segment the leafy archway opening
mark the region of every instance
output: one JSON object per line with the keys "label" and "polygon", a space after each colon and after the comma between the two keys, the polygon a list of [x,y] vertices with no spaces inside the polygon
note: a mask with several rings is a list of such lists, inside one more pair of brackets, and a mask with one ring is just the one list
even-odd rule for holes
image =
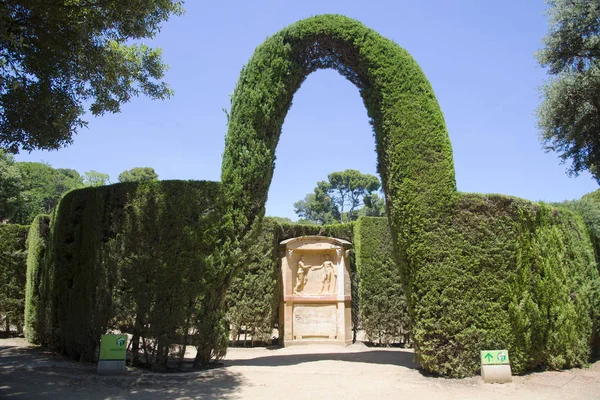
{"label": "leafy archway opening", "polygon": [[236,240],[252,237],[253,227],[260,225],[274,168],[275,152],[284,119],[291,105],[294,94],[309,74],[319,69],[334,69],[358,87],[368,113],[375,135],[378,158],[378,169],[386,196],[390,224],[395,234],[397,248],[405,250],[411,236],[427,230],[435,220],[443,216],[456,191],[451,146],[442,115],[432,89],[424,74],[410,55],[396,44],[356,21],[339,15],[322,15],[303,20],[284,29],[261,44],[243,70],[233,95],[222,170],[222,182],[225,188],[227,213],[232,219]]}

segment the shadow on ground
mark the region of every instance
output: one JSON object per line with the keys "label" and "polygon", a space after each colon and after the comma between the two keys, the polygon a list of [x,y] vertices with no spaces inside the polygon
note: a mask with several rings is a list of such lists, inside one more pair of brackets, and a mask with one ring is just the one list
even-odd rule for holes
{"label": "shadow on ground", "polygon": [[178,399],[182,398],[199,399],[231,399],[236,398],[243,381],[240,374],[227,371],[222,371],[209,377],[200,378],[194,377],[188,377],[181,381],[139,382],[111,377],[76,377],[58,376],[50,372],[20,370],[8,374],[4,373],[0,374],[0,398],[23,399],[62,399],[66,400],[77,399]]}
{"label": "shadow on ground", "polygon": [[407,352],[375,350],[352,353],[321,353],[299,354],[285,354],[264,356],[250,359],[240,359],[222,360],[224,366],[266,366],[270,367],[296,365],[298,364],[326,360],[376,364],[400,366],[412,369],[420,369],[419,364],[414,361],[414,354]]}
{"label": "shadow on ground", "polygon": [[94,364],[78,363],[58,357],[37,347],[0,346],[0,398],[29,399],[138,399],[166,399],[189,398],[194,399],[235,398],[243,381],[241,374],[223,369],[215,369],[203,374],[180,374],[176,376],[165,374],[142,374],[106,377],[97,375]]}
{"label": "shadow on ground", "polygon": [[[0,346],[0,371],[12,370],[20,368],[30,368],[44,366],[46,365],[51,366],[58,363],[63,363],[66,367],[74,363],[74,362],[49,351],[45,350],[41,347],[31,346]],[[91,364],[80,363],[80,369],[87,369],[91,368]]]}

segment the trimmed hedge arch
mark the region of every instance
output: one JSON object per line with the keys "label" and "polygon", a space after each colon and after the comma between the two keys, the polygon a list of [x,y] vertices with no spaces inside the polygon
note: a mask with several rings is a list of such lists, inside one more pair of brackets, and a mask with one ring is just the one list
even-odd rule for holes
{"label": "trimmed hedge arch", "polygon": [[243,69],[233,96],[222,168],[222,181],[236,228],[243,233],[262,218],[274,167],[275,153],[284,119],[292,103],[293,96],[308,75],[318,69],[333,68],[357,86],[364,101],[376,136],[378,159],[378,170],[382,179],[391,224],[397,235],[398,248],[405,248],[411,237],[418,232],[427,231],[437,217],[443,215],[456,191],[452,151],[443,116],[430,84],[417,64],[407,52],[394,43],[356,21],[340,15],[321,15],[297,22],[269,38],[257,48],[249,62]]}
{"label": "trimmed hedge arch", "polygon": [[358,87],[375,133],[379,172],[386,195],[386,205],[395,246],[405,282],[411,281],[411,255],[421,251],[429,233],[449,216],[457,195],[451,144],[442,113],[430,84],[415,60],[401,47],[355,20],[339,15],[320,15],[300,21],[278,32],[260,45],[242,71],[232,98],[221,176],[227,213],[231,216],[235,234],[234,241],[245,247],[256,235],[264,214],[264,208],[274,168],[275,153],[284,120],[291,105],[293,96],[308,75],[318,69],[330,68],[335,69]]}

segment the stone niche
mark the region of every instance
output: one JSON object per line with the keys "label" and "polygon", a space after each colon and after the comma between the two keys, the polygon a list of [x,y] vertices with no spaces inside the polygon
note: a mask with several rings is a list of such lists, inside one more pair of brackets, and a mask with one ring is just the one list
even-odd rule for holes
{"label": "stone niche", "polygon": [[351,324],[351,293],[350,270],[348,252],[353,244],[344,240],[320,236],[305,236],[285,240],[280,243],[282,286],[283,291],[279,311],[279,327],[284,346],[313,343],[331,343],[348,345],[352,343]]}

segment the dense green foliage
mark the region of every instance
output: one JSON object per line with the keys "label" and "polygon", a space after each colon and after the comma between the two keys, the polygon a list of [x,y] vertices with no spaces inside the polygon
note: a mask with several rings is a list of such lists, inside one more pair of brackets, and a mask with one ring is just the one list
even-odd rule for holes
{"label": "dense green foliage", "polygon": [[[380,185],[379,179],[375,176],[368,174],[363,174],[356,170],[347,169],[346,171],[335,172],[328,175],[327,190],[334,202],[339,207],[340,215],[344,216],[344,209],[347,204],[348,210],[346,217],[347,223],[354,219],[354,210],[363,205],[363,199],[379,189]],[[342,218],[339,222],[343,222]]]}
{"label": "dense green foliage", "polygon": [[600,189],[593,192],[587,194],[582,197],[582,200],[589,200],[594,201],[600,203]]}
{"label": "dense green foliage", "polygon": [[30,227],[27,242],[27,269],[25,299],[25,306],[24,325],[25,336],[30,343],[41,344],[43,339],[40,335],[41,332],[49,332],[48,324],[49,322],[46,318],[49,314],[49,291],[47,287],[49,284],[48,277],[43,275],[46,271],[44,262],[50,230],[50,217],[47,215],[40,215],[35,218]]}
{"label": "dense green foliage", "polygon": [[552,204],[557,207],[569,209],[578,214],[582,217],[586,227],[587,227],[594,249],[596,260],[600,260],[600,199],[596,200],[591,192],[591,194],[585,195],[581,200],[567,201],[562,203]]}
{"label": "dense green foliage", "polygon": [[11,222],[23,224],[31,224],[34,218],[40,214],[50,214],[54,209],[64,194],[70,190],[80,188],[84,186],[83,179],[77,171],[70,169],[56,169],[46,163],[30,162],[19,162],[15,164],[19,167],[21,182],[21,189],[18,196],[17,207],[11,219]]}
{"label": "dense green foliage", "polygon": [[575,175],[584,170],[589,170],[600,184],[600,5],[599,1],[579,0],[547,0],[550,6],[549,13],[549,33],[544,39],[544,47],[537,55],[541,65],[549,68],[549,72],[553,77],[542,87],[543,101],[538,110],[539,127],[544,148],[548,151],[557,151],[564,162],[571,160],[569,173]]}
{"label": "dense green foliage", "polygon": [[8,219],[12,216],[18,204],[19,194],[21,190],[21,177],[20,172],[14,161],[14,159],[11,155],[0,149],[0,221]]}
{"label": "dense green foliage", "polygon": [[320,68],[334,68],[357,86],[363,99],[376,136],[378,159],[378,169],[388,201],[386,205],[392,228],[395,247],[402,250],[398,257],[405,263],[406,278],[410,279],[407,257],[421,243],[418,238],[436,226],[438,220],[445,216],[455,193],[455,185],[451,146],[440,109],[430,85],[415,61],[401,48],[358,22],[342,16],[324,15],[300,21],[284,29],[261,44],[243,70],[233,95],[222,168],[222,181],[228,213],[235,225],[236,239],[242,248],[248,248],[256,234],[264,211],[264,206],[274,167],[275,151],[283,122],[296,91],[309,74]]}
{"label": "dense green foliage", "polygon": [[17,332],[22,332],[24,324],[25,290],[27,249],[26,244],[29,227],[25,226],[9,224],[0,224],[0,320],[3,324],[6,332],[10,331],[12,327],[16,328]]}
{"label": "dense green foliage", "polygon": [[130,170],[124,171],[120,174],[118,178],[119,182],[138,182],[158,180],[158,175],[153,168],[149,167],[137,167]]}
{"label": "dense green foliage", "polygon": [[[165,367],[173,344],[196,345],[200,364],[223,354],[226,338],[223,302],[231,279],[235,279],[228,298],[232,324],[266,334],[275,314],[278,279],[275,245],[282,239],[309,234],[319,234],[353,241],[353,224],[325,226],[268,222],[262,227],[264,207],[274,167],[275,148],[293,95],[307,75],[319,68],[335,68],[359,88],[376,134],[379,173],[384,187],[391,242],[373,240],[385,232],[370,219],[356,229],[361,238],[356,238],[361,266],[361,294],[366,297],[387,283],[397,288],[391,272],[396,265],[404,288],[387,292],[396,313],[404,293],[411,321],[410,332],[419,362],[428,372],[457,377],[477,373],[481,348],[509,348],[513,370],[518,373],[538,367],[561,368],[584,365],[588,361],[592,341],[597,334],[600,305],[600,280],[589,229],[581,216],[570,211],[505,196],[456,193],[451,148],[442,115],[430,85],[413,59],[400,47],[357,22],[341,16],[327,15],[305,19],[279,32],[260,45],[242,73],[233,95],[220,184],[206,182],[166,182],[148,181],[72,191],[63,198],[53,218],[49,244],[42,270],[41,298],[50,298],[49,328],[39,335],[55,348],[72,357],[92,360],[101,334],[113,328],[132,333],[134,354],[140,346],[155,369]],[[373,330],[390,335],[389,320],[375,318],[381,312],[379,292],[362,312]],[[397,262],[375,259],[389,253],[390,242]],[[386,264],[387,273],[377,275],[377,262]]]}
{"label": "dense green foliage", "polygon": [[461,194],[451,215],[451,220],[430,233],[430,241],[420,244],[419,252],[412,257],[412,276],[408,282],[409,308],[413,321],[411,331],[418,359],[426,370],[450,376],[467,376],[478,371],[477,355],[483,348],[509,348],[513,372],[519,373],[539,367],[554,369],[585,365],[589,359],[590,347],[594,334],[593,322],[597,319],[600,281],[591,243],[582,219],[572,213],[510,197],[494,195]]}
{"label": "dense green foliage", "polygon": [[361,325],[370,341],[386,344],[397,342],[409,342],[409,319],[406,298],[403,292],[401,277],[394,255],[391,236],[386,218],[362,217],[357,222],[355,226],[354,239],[358,279],[358,289],[360,301],[360,307]]}
{"label": "dense green foliage", "polygon": [[[156,369],[163,369],[167,364],[172,346],[178,344],[182,353],[188,344],[198,347],[197,365],[223,356],[227,343],[227,329],[223,322],[223,298],[229,277],[222,269],[218,251],[220,215],[216,208],[220,197],[219,185],[213,182],[153,181],[140,183],[130,183],[82,189],[69,192],[61,201],[52,219],[50,238],[41,275],[42,298],[49,297],[48,325],[36,323],[42,331],[35,333],[40,341],[75,359],[93,361],[101,334],[115,329],[132,334],[133,362],[146,362]],[[145,355],[138,359],[138,350]]]}
{"label": "dense green foliage", "polygon": [[277,312],[280,299],[280,270],[276,267],[280,263],[276,230],[279,225],[275,220],[266,217],[261,231],[253,244],[248,250],[242,267],[232,280],[226,296],[227,310],[227,319],[230,324],[234,342],[243,330],[251,335],[253,341],[266,341],[270,339],[272,331],[277,320]]}
{"label": "dense green foliage", "polygon": [[182,13],[181,0],[84,1],[80,0],[9,0],[0,2],[0,147],[15,153],[20,150],[57,149],[72,142],[72,137],[86,122],[81,118],[85,112],[84,104],[89,104],[91,114],[98,116],[108,112],[119,112],[121,105],[140,93],[156,99],[170,97],[171,91],[162,80],[166,66],[162,63],[160,50],[131,42],[141,39],[154,37],[163,23],[173,14]]}
{"label": "dense green foliage", "polygon": [[411,334],[418,359],[427,371],[450,376],[463,376],[476,373],[479,367],[478,352],[484,348],[509,348],[515,372],[520,372],[539,366],[559,368],[586,364],[596,321],[599,277],[590,239],[580,217],[526,201],[500,196],[468,195],[456,193],[452,152],[443,117],[430,84],[414,60],[399,46],[356,21],[338,15],[322,15],[300,21],[278,32],[260,45],[242,71],[233,95],[222,168],[225,214],[232,227],[228,251],[246,252],[259,233],[281,128],[295,92],[310,73],[320,68],[334,68],[358,87],[375,133],[379,175],[382,181],[392,239],[412,322]]}
{"label": "dense green foliage", "polygon": [[364,197],[363,201],[365,206],[358,210],[357,217],[363,216],[380,217],[386,216],[385,201],[383,197],[376,193],[372,193],[369,195]]}

